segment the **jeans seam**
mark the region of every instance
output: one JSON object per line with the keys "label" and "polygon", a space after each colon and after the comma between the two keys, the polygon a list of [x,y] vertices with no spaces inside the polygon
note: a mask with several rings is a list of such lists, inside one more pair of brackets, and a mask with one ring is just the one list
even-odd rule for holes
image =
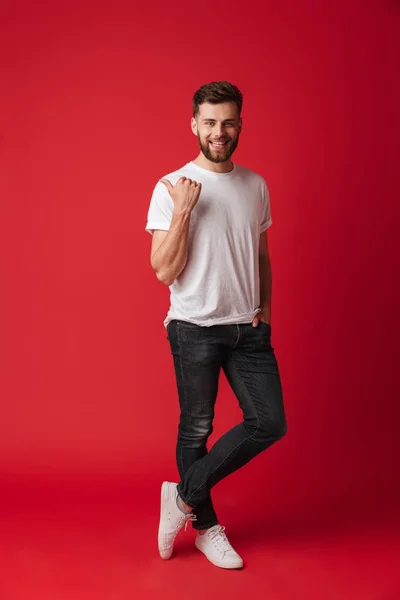
{"label": "jeans seam", "polygon": [[[257,426],[255,431],[253,434],[246,437],[238,443],[224,459],[206,478],[190,496],[186,499],[183,498],[183,500],[186,504],[190,505],[190,500],[193,495],[197,493],[197,492],[207,481],[226,461],[233,452],[245,442],[250,440],[255,437],[258,432],[259,426],[259,416],[257,411]],[[241,376],[238,371],[233,357],[231,357],[232,363],[235,370],[236,374],[243,385],[246,393],[252,404],[254,404],[253,400]]]}
{"label": "jeans seam", "polygon": [[[182,352],[179,333],[179,329],[177,326],[176,332],[178,349],[179,351],[179,360],[180,376],[184,393],[185,412],[187,412],[187,393],[185,381],[183,374],[182,357]],[[179,459],[180,463],[180,467],[183,471],[183,447],[180,443]]]}

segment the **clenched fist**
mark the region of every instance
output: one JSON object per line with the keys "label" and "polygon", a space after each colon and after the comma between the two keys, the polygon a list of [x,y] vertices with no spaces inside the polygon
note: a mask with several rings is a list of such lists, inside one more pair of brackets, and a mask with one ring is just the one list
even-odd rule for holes
{"label": "clenched fist", "polygon": [[167,188],[170,195],[174,203],[175,210],[179,212],[186,212],[191,213],[198,201],[200,195],[202,184],[185,177],[181,177],[176,183],[174,187],[169,180],[165,179],[160,180]]}

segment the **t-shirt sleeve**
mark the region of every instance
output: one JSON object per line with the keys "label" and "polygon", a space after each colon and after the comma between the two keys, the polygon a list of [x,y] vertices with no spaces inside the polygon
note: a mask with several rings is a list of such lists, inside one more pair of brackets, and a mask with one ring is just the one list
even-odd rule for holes
{"label": "t-shirt sleeve", "polygon": [[262,186],[262,215],[260,229],[260,234],[267,230],[272,224],[271,212],[270,205],[270,200],[269,191],[266,183],[263,179]]}
{"label": "t-shirt sleeve", "polygon": [[154,188],[148,213],[147,223],[145,229],[152,235],[155,230],[162,230],[169,231],[173,213],[173,202],[164,184],[159,181]]}

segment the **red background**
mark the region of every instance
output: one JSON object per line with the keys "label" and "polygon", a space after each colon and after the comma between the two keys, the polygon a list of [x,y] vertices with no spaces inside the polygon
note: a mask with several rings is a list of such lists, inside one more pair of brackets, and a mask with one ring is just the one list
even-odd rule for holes
{"label": "red background", "polygon": [[[280,363],[289,430],[281,442],[215,488],[217,509],[251,521],[257,512],[274,521],[309,521],[363,514],[371,519],[395,514],[399,502],[398,467],[399,378],[398,374],[399,174],[398,67],[399,5],[395,2],[319,2],[202,4],[149,2],[139,6],[118,0],[108,4],[52,3],[33,5],[12,3],[2,8],[0,23],[1,203],[0,241],[2,290],[0,300],[1,366],[0,470],[4,497],[17,504],[28,497],[42,503],[49,498],[89,494],[102,498],[115,493],[135,503],[140,514],[142,499],[156,515],[160,481],[176,478],[174,451],[178,411],[172,360],[162,322],[168,308],[168,290],[157,281],[149,262],[151,237],[144,230],[151,193],[157,179],[196,157],[199,148],[190,128],[192,94],[205,82],[228,78],[244,93],[243,130],[235,161],[262,174],[269,183],[273,221],[269,236],[273,268],[273,343]],[[214,435],[219,435],[240,418],[234,395],[222,378]]]}

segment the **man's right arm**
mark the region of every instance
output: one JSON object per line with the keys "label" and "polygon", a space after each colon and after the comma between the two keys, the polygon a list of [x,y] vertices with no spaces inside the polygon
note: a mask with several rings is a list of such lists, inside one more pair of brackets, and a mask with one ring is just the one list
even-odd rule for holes
{"label": "man's right arm", "polygon": [[170,286],[185,268],[187,259],[188,238],[190,219],[190,212],[179,212],[174,211],[169,231],[156,230],[153,234],[151,253],[151,264],[159,280],[166,285]]}
{"label": "man's right arm", "polygon": [[167,179],[160,180],[167,188],[170,195],[174,203],[174,208],[169,229],[167,232],[159,230],[154,230],[151,254],[151,264],[158,277],[165,285],[170,286],[185,268],[188,254],[188,243],[190,219],[191,214],[198,201],[201,190],[201,184],[184,177],[181,177],[174,187]]}

